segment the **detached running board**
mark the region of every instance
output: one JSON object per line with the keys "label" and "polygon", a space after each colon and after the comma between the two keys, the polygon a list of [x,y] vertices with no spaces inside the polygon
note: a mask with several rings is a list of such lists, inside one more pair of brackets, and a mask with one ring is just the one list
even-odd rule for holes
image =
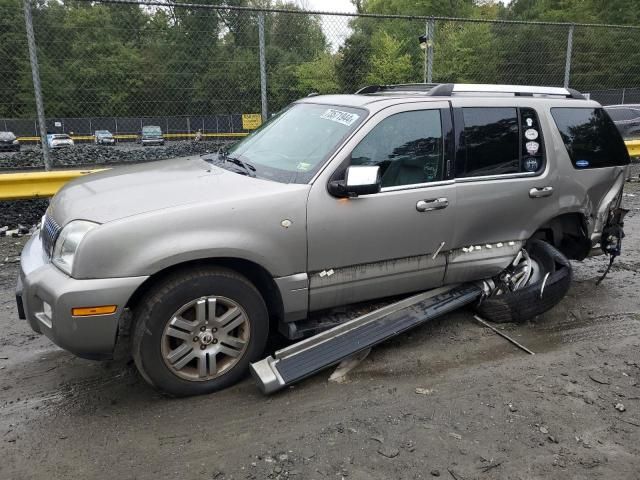
{"label": "detached running board", "polygon": [[352,355],[384,341],[418,325],[424,323],[479,299],[483,293],[481,286],[474,284],[465,284],[451,287],[444,287],[422,293],[402,300],[366,314],[296,343],[250,366],[252,375],[263,393],[269,394],[314,374]]}

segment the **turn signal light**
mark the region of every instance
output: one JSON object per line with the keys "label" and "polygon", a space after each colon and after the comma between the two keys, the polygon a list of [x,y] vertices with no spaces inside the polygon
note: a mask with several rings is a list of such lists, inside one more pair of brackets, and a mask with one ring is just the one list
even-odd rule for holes
{"label": "turn signal light", "polygon": [[96,306],[92,307],[72,308],[72,316],[80,317],[89,316],[111,314],[115,313],[117,306],[115,305],[108,305],[104,306]]}

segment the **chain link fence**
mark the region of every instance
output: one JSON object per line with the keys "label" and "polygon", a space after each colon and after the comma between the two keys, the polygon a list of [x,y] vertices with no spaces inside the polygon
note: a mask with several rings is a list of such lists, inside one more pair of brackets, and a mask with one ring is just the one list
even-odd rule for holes
{"label": "chain link fence", "polygon": [[[606,104],[640,101],[640,27],[477,20],[431,17],[360,15],[300,11],[290,4],[270,11],[251,8],[128,0],[49,2],[26,0],[0,0],[0,128],[14,129],[16,134],[36,142],[39,128],[25,23],[25,5],[30,5],[47,131],[92,136],[93,130],[128,125],[118,130],[132,135],[144,124],[160,125],[167,134],[190,136],[199,128],[204,133],[246,133],[260,124],[246,114],[260,114],[262,119],[308,93],[350,93],[365,85],[418,82],[468,82],[571,86]],[[422,49],[417,36],[425,35],[427,39]]]}

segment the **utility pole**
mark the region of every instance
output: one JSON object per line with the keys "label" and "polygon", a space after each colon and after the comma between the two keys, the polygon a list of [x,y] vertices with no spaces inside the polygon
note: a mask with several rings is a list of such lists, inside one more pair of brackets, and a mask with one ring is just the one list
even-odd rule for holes
{"label": "utility pole", "polygon": [[30,0],[23,0],[25,22],[28,44],[29,55],[31,67],[34,91],[41,143],[44,161],[45,170],[49,171],[52,167],[47,140],[47,131],[40,79],[33,25]]}

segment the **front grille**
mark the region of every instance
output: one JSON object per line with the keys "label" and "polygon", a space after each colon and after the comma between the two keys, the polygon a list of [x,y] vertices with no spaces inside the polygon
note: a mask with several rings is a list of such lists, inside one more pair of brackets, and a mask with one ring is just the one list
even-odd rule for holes
{"label": "front grille", "polygon": [[61,230],[61,228],[49,215],[45,215],[41,230],[41,236],[42,240],[43,248],[48,257],[51,257],[56,240]]}

